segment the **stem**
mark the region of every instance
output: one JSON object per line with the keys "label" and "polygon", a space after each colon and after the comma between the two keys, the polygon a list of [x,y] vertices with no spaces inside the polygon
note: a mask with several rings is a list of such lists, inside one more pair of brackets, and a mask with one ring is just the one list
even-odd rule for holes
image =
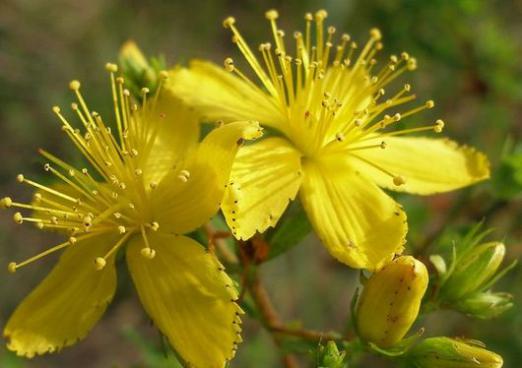
{"label": "stem", "polygon": [[315,341],[328,341],[332,340],[339,341],[344,341],[345,339],[339,334],[335,332],[326,332],[314,330],[300,329],[289,328],[281,325],[279,326],[271,326],[271,330],[277,333],[286,335],[299,337],[306,340]]}
{"label": "stem", "polygon": [[[251,275],[250,282],[247,283],[247,287],[262,316],[263,322],[268,331],[272,333],[272,338],[275,344],[279,347],[281,346],[281,340],[277,335],[273,334],[274,330],[274,326],[280,327],[282,324],[280,317],[274,308],[266,290],[260,280],[256,270],[254,270]],[[297,359],[292,354],[286,354],[282,356],[282,361],[285,367],[290,368],[298,368],[299,366]]]}
{"label": "stem", "polygon": [[231,236],[230,232],[219,231],[214,228],[210,222],[203,225],[203,229],[207,237],[208,241],[209,249],[213,249],[215,247],[226,262],[230,264],[235,264],[239,262],[235,254],[229,249],[225,240]]}

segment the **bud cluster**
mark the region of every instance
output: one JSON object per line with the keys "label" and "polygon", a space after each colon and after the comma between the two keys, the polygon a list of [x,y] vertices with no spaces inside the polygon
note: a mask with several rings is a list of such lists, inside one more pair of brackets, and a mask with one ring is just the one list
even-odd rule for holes
{"label": "bud cluster", "polygon": [[430,258],[437,270],[439,275],[435,299],[436,303],[442,306],[460,311],[476,318],[486,319],[495,318],[513,306],[512,295],[504,292],[493,292],[488,290],[517,263],[515,262],[502,269],[501,266],[505,257],[506,249],[503,243],[494,241],[485,243],[481,243],[487,232],[477,233],[480,228],[480,224],[472,229],[462,241],[454,245],[452,259],[448,267],[446,261],[441,255],[434,255]]}

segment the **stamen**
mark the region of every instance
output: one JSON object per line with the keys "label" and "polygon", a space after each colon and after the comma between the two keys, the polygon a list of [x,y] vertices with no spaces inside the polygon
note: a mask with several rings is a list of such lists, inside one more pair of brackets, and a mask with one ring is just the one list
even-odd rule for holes
{"label": "stamen", "polygon": [[156,256],[156,251],[150,247],[150,245],[148,239],[146,235],[146,231],[144,226],[141,226],[141,233],[145,243],[145,248],[142,248],[140,252],[142,256],[148,259],[152,259]]}
{"label": "stamen", "polygon": [[124,236],[120,238],[114,246],[102,257],[97,257],[95,260],[95,266],[96,270],[100,271],[101,270],[106,266],[108,258],[116,252],[132,234],[132,232],[127,232]]}
{"label": "stamen", "polygon": [[27,265],[57,251],[67,247],[68,246],[74,244],[78,241],[84,240],[94,235],[88,234],[81,237],[77,239],[75,238],[71,238],[67,241],[63,243],[59,244],[40,253],[22,262],[18,263],[14,262],[10,262],[8,265],[8,271],[13,274],[17,269]]}
{"label": "stamen", "polygon": [[405,184],[405,180],[402,176],[394,174],[377,164],[358,155],[352,153],[352,156],[366,163],[387,175],[391,177],[394,185],[399,186]]}
{"label": "stamen", "polygon": [[13,202],[12,201],[10,197],[5,197],[0,200],[0,208],[5,209],[10,208]]}

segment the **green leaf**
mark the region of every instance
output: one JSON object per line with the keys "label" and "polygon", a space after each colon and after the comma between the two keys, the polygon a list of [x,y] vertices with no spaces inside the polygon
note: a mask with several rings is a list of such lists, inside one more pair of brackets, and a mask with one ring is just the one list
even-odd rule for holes
{"label": "green leaf", "polygon": [[267,261],[282,254],[301,242],[311,231],[311,226],[307,218],[306,214],[299,201],[293,201],[290,205],[276,227],[268,231],[265,236],[265,240],[271,246],[268,254]]}

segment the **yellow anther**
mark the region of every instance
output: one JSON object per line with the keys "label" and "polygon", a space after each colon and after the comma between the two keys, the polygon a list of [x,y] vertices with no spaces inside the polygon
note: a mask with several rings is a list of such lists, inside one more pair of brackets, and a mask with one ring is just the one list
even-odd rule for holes
{"label": "yellow anther", "polygon": [[235,24],[235,18],[230,16],[229,16],[222,23],[224,28],[229,28]]}
{"label": "yellow anther", "polygon": [[188,181],[188,177],[183,175],[178,175],[178,179],[184,183],[186,183]]}
{"label": "yellow anther", "polygon": [[411,71],[416,69],[417,67],[417,60],[414,58],[410,58],[407,62],[407,69]]}
{"label": "yellow anther", "polygon": [[269,9],[265,14],[266,19],[270,20],[274,20],[278,18],[279,16],[278,11],[274,9]]}
{"label": "yellow anther", "polygon": [[399,175],[394,177],[393,176],[393,181],[394,185],[399,186],[400,186],[406,183],[405,178]]}
{"label": "yellow anther", "polygon": [[401,55],[401,59],[406,61],[409,60],[410,56],[407,52],[402,52]]}
{"label": "yellow anther", "polygon": [[313,19],[313,15],[310,13],[306,13],[304,17],[306,21],[312,21]]}
{"label": "yellow anther", "polygon": [[140,169],[136,169],[134,172],[136,176],[140,176],[143,175],[143,171]]}
{"label": "yellow anther", "polygon": [[382,38],[382,35],[379,29],[377,28],[373,28],[370,30],[370,34],[371,38],[378,41],[379,40]]}
{"label": "yellow anther", "polygon": [[0,208],[10,208],[12,204],[12,199],[9,197],[5,197],[0,200]]}
{"label": "yellow anther", "polygon": [[315,17],[316,21],[324,20],[328,15],[327,11],[323,9],[322,9],[320,10],[319,10],[315,13]]}
{"label": "yellow anther", "polygon": [[154,231],[158,231],[160,226],[158,222],[155,221],[151,223],[151,229]]}
{"label": "yellow anther", "polygon": [[128,89],[124,89],[123,92],[124,96],[129,97],[130,95],[130,91]]}
{"label": "yellow anther", "polygon": [[344,141],[344,134],[340,133],[337,133],[336,136],[336,140],[342,142],[340,141]]}
{"label": "yellow anther", "polygon": [[400,113],[396,113],[393,117],[393,119],[396,123],[397,122],[401,120],[401,115]]}
{"label": "yellow anther", "polygon": [[13,216],[13,218],[14,222],[18,224],[22,224],[23,222],[23,217],[21,213],[20,212],[16,212]]}
{"label": "yellow anther", "polygon": [[409,92],[411,89],[411,85],[409,84],[405,84],[403,88],[405,92]]}
{"label": "yellow anther", "polygon": [[95,266],[96,270],[100,271],[101,270],[105,267],[107,262],[106,261],[105,259],[101,257],[97,257],[95,260]]}
{"label": "yellow anther", "polygon": [[432,100],[427,100],[425,104],[426,108],[430,109],[434,107],[435,105],[434,101]]}
{"label": "yellow anther", "polygon": [[120,234],[124,234],[126,233],[126,229],[125,226],[121,225],[119,225],[118,228],[118,230]]}
{"label": "yellow anther", "polygon": [[332,34],[332,35],[336,32],[336,28],[333,26],[329,26],[327,30],[328,34]]}
{"label": "yellow anther", "polygon": [[72,246],[73,245],[77,243],[77,238],[72,236],[69,238],[69,242]]}
{"label": "yellow anther", "polygon": [[149,88],[143,87],[141,90],[141,94],[144,96],[150,92]]}
{"label": "yellow anther", "polygon": [[35,193],[33,197],[33,201],[37,203],[41,201],[42,199],[42,195],[39,193]]}
{"label": "yellow anther", "polygon": [[108,71],[114,73],[118,71],[118,66],[116,64],[112,63],[106,63],[105,68]]}
{"label": "yellow anther", "polygon": [[50,171],[51,167],[49,163],[45,163],[47,164],[44,164],[44,170],[46,171]]}
{"label": "yellow anther", "polygon": [[59,106],[53,106],[52,109],[52,111],[56,114],[60,113],[61,110]]}
{"label": "yellow anther", "polygon": [[226,58],[224,61],[224,66],[226,71],[231,72],[233,72],[235,68],[234,66],[234,62],[232,58]]}
{"label": "yellow anther", "polygon": [[435,122],[434,131],[437,133],[441,133],[443,131],[445,124],[443,120],[439,119]]}
{"label": "yellow anther", "polygon": [[10,262],[8,265],[7,270],[8,268],[8,272],[13,273],[15,273],[17,268],[17,264],[14,262]]}
{"label": "yellow anther", "polygon": [[69,83],[69,88],[74,91],[75,91],[79,90],[81,85],[79,81],[78,80],[74,80]]}
{"label": "yellow anther", "polygon": [[382,141],[380,145],[381,150],[382,149],[385,149],[387,145],[385,141]]}
{"label": "yellow anther", "polygon": [[144,257],[148,259],[152,259],[154,258],[156,253],[155,250],[154,250],[150,248],[143,248],[140,250],[140,254]]}
{"label": "yellow anther", "polygon": [[40,222],[36,222],[38,223],[35,223],[35,226],[40,230],[42,230],[44,227],[44,223]]}
{"label": "yellow anther", "polygon": [[124,78],[122,77],[117,77],[116,80],[117,83],[120,84],[124,84]]}

